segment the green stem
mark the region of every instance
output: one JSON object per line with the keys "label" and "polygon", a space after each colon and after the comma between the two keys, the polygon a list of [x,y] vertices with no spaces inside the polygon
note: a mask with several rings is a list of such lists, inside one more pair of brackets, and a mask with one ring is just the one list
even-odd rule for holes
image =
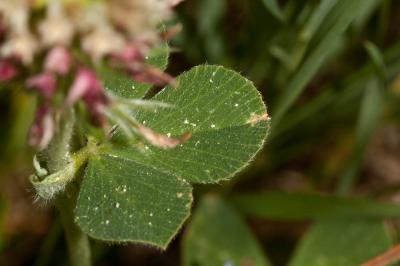
{"label": "green stem", "polygon": [[[63,225],[68,248],[69,258],[71,266],[91,266],[91,255],[89,239],[74,222],[74,209],[76,205],[79,189],[77,182],[71,182],[66,188],[62,195],[59,196],[56,201],[56,205],[60,213],[61,219]],[[70,160],[75,160],[74,167],[78,169],[86,160],[89,152],[87,148],[77,153],[71,158],[70,151],[70,146],[74,129],[75,119],[73,111],[66,113],[61,124],[62,125],[58,135],[56,135],[47,151],[48,157],[48,167],[52,174],[65,168]],[[73,173],[76,175],[77,171]]]}
{"label": "green stem", "polygon": [[74,222],[74,215],[73,211],[76,204],[77,194],[78,196],[78,190],[75,184],[71,184],[65,194],[61,196],[57,199],[57,207],[60,213],[61,219],[64,229],[67,243],[70,262],[70,265],[75,266],[91,266],[91,253],[89,239]]}

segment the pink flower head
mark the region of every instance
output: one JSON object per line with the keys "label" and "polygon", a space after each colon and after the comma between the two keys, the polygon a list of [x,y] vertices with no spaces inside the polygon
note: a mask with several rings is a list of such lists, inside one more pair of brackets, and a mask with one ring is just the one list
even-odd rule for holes
{"label": "pink flower head", "polygon": [[27,80],[26,85],[29,88],[33,88],[37,90],[44,98],[48,100],[52,98],[56,90],[57,85],[57,81],[55,76],[51,73],[43,73],[32,77]]}
{"label": "pink flower head", "polygon": [[44,149],[48,146],[54,135],[55,129],[55,123],[52,109],[51,109],[46,105],[42,105],[37,109],[34,122],[30,130],[29,135],[29,145],[36,147],[40,150]]}
{"label": "pink flower head", "polygon": [[71,67],[72,62],[72,58],[70,52],[63,46],[59,46],[52,48],[47,54],[46,59],[45,57],[44,67],[46,71],[51,72],[62,75],[64,75],[68,73]]}
{"label": "pink flower head", "polygon": [[106,95],[104,94],[103,87],[101,83],[97,78],[95,73],[91,70],[86,68],[80,68],[78,72],[72,85],[69,90],[69,93],[67,97],[67,104],[72,105],[78,101],[78,100],[83,99],[96,124],[101,125],[105,123],[104,117],[101,113],[102,109],[108,102]]}
{"label": "pink flower head", "polygon": [[7,59],[0,59],[0,82],[4,82],[8,81],[12,79],[17,75],[17,71],[11,60]]}

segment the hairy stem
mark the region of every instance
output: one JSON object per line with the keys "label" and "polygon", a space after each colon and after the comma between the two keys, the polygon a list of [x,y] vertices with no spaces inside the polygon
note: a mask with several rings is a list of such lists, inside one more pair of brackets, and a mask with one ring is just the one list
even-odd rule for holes
{"label": "hairy stem", "polygon": [[[74,222],[74,212],[79,190],[77,182],[73,182],[68,184],[64,193],[57,198],[56,205],[60,213],[61,219],[63,225],[68,248],[69,258],[71,266],[91,266],[91,255],[89,239]],[[54,138],[47,151],[48,162],[48,167],[51,172],[56,172],[66,167],[66,166],[71,159],[70,146],[74,129],[74,114],[72,111],[64,115],[59,133]]]}
{"label": "hairy stem", "polygon": [[67,243],[70,262],[70,265],[75,266],[91,266],[91,255],[89,239],[74,222],[74,216],[73,212],[76,202],[78,191],[76,184],[71,184],[65,194],[60,196],[57,200],[57,207],[60,213],[62,222],[64,229]]}

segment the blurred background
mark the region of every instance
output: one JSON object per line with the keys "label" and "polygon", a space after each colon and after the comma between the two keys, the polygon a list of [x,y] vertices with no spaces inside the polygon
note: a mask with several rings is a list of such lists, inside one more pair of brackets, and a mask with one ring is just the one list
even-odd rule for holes
{"label": "blurred background", "polygon": [[[177,14],[171,24],[181,23],[184,29],[170,42],[173,50],[167,72],[175,76],[193,66],[204,63],[219,64],[234,69],[253,81],[263,96],[272,120],[272,127],[266,145],[251,166],[230,182],[212,186],[195,186],[195,203],[193,210],[196,215],[197,204],[207,193],[229,198],[242,193],[276,192],[273,206],[268,210],[276,216],[266,214],[261,210],[246,210],[246,206],[239,204],[243,213],[261,214],[242,216],[264,254],[273,265],[287,265],[301,240],[309,229],[312,219],[301,219],[308,210],[307,204],[295,208],[301,218],[297,219],[292,202],[285,205],[288,195],[306,195],[318,192],[324,195],[349,195],[395,204],[400,202],[400,1],[388,0],[341,1],[293,0],[272,1],[268,0],[187,0],[177,8]],[[32,172],[32,150],[27,146],[26,138],[35,108],[35,97],[21,88],[4,88],[0,87],[0,265],[67,265],[64,237],[57,214],[51,206],[33,202],[34,193],[27,178]],[[188,229],[184,228],[166,252],[139,245],[113,245],[92,241],[94,265],[181,265],[185,233]],[[396,244],[400,230],[396,220],[390,219],[385,223],[392,242]],[[310,216],[324,212],[329,202]],[[240,266],[250,266],[254,264],[243,262]],[[382,216],[371,211],[371,216]]]}

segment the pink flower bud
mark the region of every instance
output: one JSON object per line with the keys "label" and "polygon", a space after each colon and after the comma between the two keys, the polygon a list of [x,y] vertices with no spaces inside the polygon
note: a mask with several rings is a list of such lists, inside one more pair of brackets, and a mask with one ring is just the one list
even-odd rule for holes
{"label": "pink flower bud", "polygon": [[0,82],[4,82],[8,81],[12,79],[17,75],[17,71],[15,67],[10,60],[6,59],[1,59],[0,62]]}
{"label": "pink flower bud", "polygon": [[149,52],[150,48],[150,43],[149,43],[144,40],[137,40],[137,41],[129,43],[118,53],[113,54],[112,58],[114,63],[121,63],[125,65],[134,62],[144,62],[145,58],[145,55]]}
{"label": "pink flower bud", "polygon": [[57,74],[64,75],[68,73],[71,67],[72,59],[70,52],[63,46],[58,46],[53,48],[48,52],[48,53],[45,59],[44,66],[45,70],[49,72],[52,72]]}
{"label": "pink flower bud", "polygon": [[77,73],[74,81],[72,85],[69,90],[67,98],[67,104],[72,105],[82,98],[86,97],[90,102],[89,98],[93,98],[95,94],[96,95],[103,93],[103,89],[101,84],[98,80],[95,73],[91,70],[86,68],[80,68]]}
{"label": "pink flower bud", "polygon": [[56,91],[57,83],[56,77],[51,73],[43,73],[32,77],[27,80],[26,85],[29,88],[33,88],[37,90],[45,99],[51,99]]}
{"label": "pink flower bud", "polygon": [[96,125],[104,125],[106,121],[102,114],[102,110],[104,106],[108,103],[108,99],[104,93],[102,85],[92,70],[84,68],[81,68],[78,72],[72,85],[69,91],[67,98],[67,104],[72,105],[82,98],[86,105]]}
{"label": "pink flower bud", "polygon": [[44,149],[48,146],[54,135],[55,129],[55,123],[53,115],[53,111],[46,105],[42,105],[37,109],[34,122],[30,130],[29,135],[29,145],[36,147],[40,150]]}

